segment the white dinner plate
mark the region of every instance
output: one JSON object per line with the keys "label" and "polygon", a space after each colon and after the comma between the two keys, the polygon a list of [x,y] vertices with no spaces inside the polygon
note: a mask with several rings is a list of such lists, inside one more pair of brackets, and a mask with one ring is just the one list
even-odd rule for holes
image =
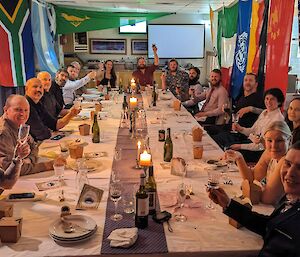
{"label": "white dinner plate", "polygon": [[89,234],[80,238],[76,239],[67,239],[69,240],[64,239],[60,239],[55,237],[51,234],[48,235],[57,243],[60,244],[73,244],[83,242],[88,240],[96,233],[97,229],[94,230]]}
{"label": "white dinner plate", "polygon": [[[70,233],[65,233],[63,227],[63,223],[60,218],[56,220],[50,225],[49,229],[49,233],[57,238],[64,239],[70,239],[79,238],[87,235],[91,233],[97,226],[96,222],[91,218],[87,216],[83,215],[69,215],[64,217],[65,221],[74,224],[75,230],[74,232]],[[84,229],[76,229],[76,225],[77,225]]]}

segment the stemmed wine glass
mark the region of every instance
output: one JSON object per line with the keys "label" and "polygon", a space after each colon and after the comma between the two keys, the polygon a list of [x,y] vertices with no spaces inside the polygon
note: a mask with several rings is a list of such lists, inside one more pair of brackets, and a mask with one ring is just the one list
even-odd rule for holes
{"label": "stemmed wine glass", "polygon": [[24,144],[27,140],[29,133],[30,129],[30,125],[26,124],[21,124],[19,128],[18,135],[18,142],[20,142],[20,144]]}
{"label": "stemmed wine glass", "polygon": [[[234,166],[235,160],[233,156],[233,155],[228,152],[227,152],[226,156],[227,170],[230,171],[235,171],[235,167]],[[224,148],[224,152],[228,151],[229,149],[230,151],[230,147],[229,146],[225,146]]]}
{"label": "stemmed wine glass", "polygon": [[[232,113],[232,123],[236,124],[234,125],[238,124],[239,120],[239,116],[238,113]],[[237,133],[239,132],[234,129],[233,130],[232,128],[231,133]]]}
{"label": "stemmed wine glass", "polygon": [[117,213],[118,203],[121,199],[122,191],[121,185],[118,183],[113,183],[111,184],[110,185],[110,197],[113,202],[114,202],[115,210],[114,214],[110,217],[113,221],[117,221],[122,220],[123,216],[121,214]]}
{"label": "stemmed wine glass", "polygon": [[[215,170],[208,170],[208,177],[207,186],[206,184],[207,189],[218,189],[219,187],[219,179],[220,175],[219,171]],[[207,209],[214,209],[211,198],[209,202],[206,206]]]}
{"label": "stemmed wine glass", "polygon": [[186,198],[186,186],[184,183],[180,183],[177,190],[177,198],[180,206],[179,213],[175,215],[176,222],[177,221],[184,222],[188,219],[187,218],[183,213],[182,215],[182,208],[184,207],[184,203]]}
{"label": "stemmed wine glass", "polygon": [[[21,124],[19,128],[18,135],[18,143],[22,145],[26,143],[29,135],[30,129],[30,125],[26,124]],[[16,156],[17,146],[16,146],[14,150],[14,157]]]}

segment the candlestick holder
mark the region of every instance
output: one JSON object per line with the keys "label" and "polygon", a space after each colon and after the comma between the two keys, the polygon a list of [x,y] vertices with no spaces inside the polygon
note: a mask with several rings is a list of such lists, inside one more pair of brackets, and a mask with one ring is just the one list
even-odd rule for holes
{"label": "candlestick holder", "polygon": [[136,109],[135,107],[132,111],[131,109],[131,115],[130,113],[131,117],[131,139],[135,139],[136,137]]}
{"label": "candlestick holder", "polygon": [[144,167],[140,166],[140,164],[138,163],[140,163],[138,159],[136,159],[136,166],[135,164],[134,169],[141,169]]}

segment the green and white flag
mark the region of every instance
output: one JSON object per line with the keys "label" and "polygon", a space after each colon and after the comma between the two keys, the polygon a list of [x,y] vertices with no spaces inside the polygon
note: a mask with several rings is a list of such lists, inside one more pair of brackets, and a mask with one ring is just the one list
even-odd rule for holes
{"label": "green and white flag", "polygon": [[77,32],[84,32],[89,31],[106,29],[113,28],[117,28],[121,26],[128,25],[132,25],[139,22],[148,20],[147,21],[171,14],[171,13],[162,12],[158,13],[135,13],[131,12],[127,13],[113,12],[102,12],[82,10],[57,6],[55,6],[56,20],[56,34],[65,34]]}
{"label": "green and white flag", "polygon": [[232,5],[228,7],[222,7],[218,12],[218,21],[217,42],[217,46],[218,58],[219,62],[222,72],[222,78],[223,86],[227,89],[229,89],[230,77],[230,71],[233,65],[234,57],[236,42],[237,24],[238,18],[238,1]]}

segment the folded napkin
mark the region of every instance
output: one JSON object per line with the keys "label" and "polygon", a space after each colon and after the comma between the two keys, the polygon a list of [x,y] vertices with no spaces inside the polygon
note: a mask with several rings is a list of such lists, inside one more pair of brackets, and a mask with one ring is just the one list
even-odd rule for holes
{"label": "folded napkin", "polygon": [[113,230],[109,236],[108,237],[109,241],[110,239],[110,246],[113,247],[117,247],[128,248],[133,245],[136,241],[138,236],[138,230],[135,226],[134,228],[124,228]]}

